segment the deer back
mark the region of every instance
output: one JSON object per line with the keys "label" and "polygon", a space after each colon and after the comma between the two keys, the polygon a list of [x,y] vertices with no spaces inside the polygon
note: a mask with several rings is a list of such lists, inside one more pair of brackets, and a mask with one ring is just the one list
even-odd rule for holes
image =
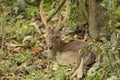
{"label": "deer back", "polygon": [[[63,62],[71,64],[76,63],[79,61],[80,61],[81,58],[88,55],[90,52],[90,48],[88,47],[90,47],[87,42],[85,42],[81,40],[76,40],[78,41],[74,41],[65,45],[63,48],[61,55],[61,57],[60,61]],[[81,53],[80,51],[81,49]]]}

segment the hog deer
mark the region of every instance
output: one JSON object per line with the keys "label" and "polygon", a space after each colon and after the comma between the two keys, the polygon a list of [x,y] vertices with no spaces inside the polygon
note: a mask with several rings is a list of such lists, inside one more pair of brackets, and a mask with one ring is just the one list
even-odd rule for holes
{"label": "hog deer", "polygon": [[46,35],[46,41],[49,52],[52,58],[55,58],[57,52],[60,52],[61,53],[61,57],[60,61],[70,64],[71,64],[75,63],[80,62],[81,58],[82,57],[87,56],[90,52],[90,47],[88,43],[81,40],[77,40],[69,43],[65,43],[63,40],[62,42],[60,30],[67,19],[69,15],[69,5],[68,0],[66,0],[66,11],[63,19],[60,18],[59,22],[58,20],[58,25],[55,27],[54,28],[50,26],[51,25],[47,22],[46,17],[43,10],[43,0],[42,0],[40,4],[40,13],[41,19],[44,25],[45,25]]}

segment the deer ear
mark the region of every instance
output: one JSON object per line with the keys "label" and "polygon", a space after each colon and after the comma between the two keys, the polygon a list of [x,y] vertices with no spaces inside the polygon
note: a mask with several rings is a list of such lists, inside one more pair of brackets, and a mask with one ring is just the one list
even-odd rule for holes
{"label": "deer ear", "polygon": [[62,29],[63,28],[59,28],[58,30],[58,28],[53,31],[58,34],[59,34]]}

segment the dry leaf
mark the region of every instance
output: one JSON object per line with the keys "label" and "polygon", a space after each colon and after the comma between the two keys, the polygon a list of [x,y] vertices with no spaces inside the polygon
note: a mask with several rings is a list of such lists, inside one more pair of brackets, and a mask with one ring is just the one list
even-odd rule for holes
{"label": "dry leaf", "polygon": [[55,71],[57,70],[58,66],[59,65],[55,62],[52,62],[52,70]]}
{"label": "dry leaf", "polygon": [[94,72],[99,68],[100,63],[98,62],[94,64],[87,72],[87,76],[91,76],[93,73]]}
{"label": "dry leaf", "polygon": [[87,41],[89,37],[88,34],[85,34],[84,39],[84,41]]}
{"label": "dry leaf", "polygon": [[120,80],[116,77],[118,76],[113,76],[115,75],[112,76],[106,80]]}
{"label": "dry leaf", "polygon": [[36,55],[42,52],[43,50],[44,49],[40,46],[35,46],[37,47],[32,47],[32,54],[35,55]]}
{"label": "dry leaf", "polygon": [[78,79],[82,78],[83,74],[83,57],[81,60],[81,63],[77,71],[77,77]]}
{"label": "dry leaf", "polygon": [[12,42],[9,43],[8,41],[5,45],[8,47],[9,47],[13,48],[18,46],[18,45]]}
{"label": "dry leaf", "polygon": [[73,74],[70,78],[70,80],[72,80],[77,74],[77,79],[81,79],[83,76],[83,57],[81,60],[81,63],[78,68]]}
{"label": "dry leaf", "polygon": [[83,41],[86,41],[90,44],[92,44],[92,41],[88,34],[85,34]]}
{"label": "dry leaf", "polygon": [[71,42],[69,41],[73,39],[70,37],[70,36],[67,36],[63,37],[62,41],[63,39],[66,43]]}
{"label": "dry leaf", "polygon": [[17,47],[15,48],[14,48],[12,52],[15,53],[19,53],[21,49],[21,47]]}

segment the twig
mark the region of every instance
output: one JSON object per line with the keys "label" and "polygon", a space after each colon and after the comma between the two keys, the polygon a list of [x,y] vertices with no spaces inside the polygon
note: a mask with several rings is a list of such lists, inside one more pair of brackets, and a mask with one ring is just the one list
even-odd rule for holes
{"label": "twig", "polygon": [[78,0],[82,11],[84,16],[85,20],[88,21],[88,13],[86,9],[85,5],[82,0]]}
{"label": "twig", "polygon": [[4,53],[3,50],[4,47],[3,47],[5,35],[5,23],[4,19],[5,19],[4,6],[3,7],[3,11],[2,9],[3,13],[3,17],[2,24],[4,25],[1,26],[2,30],[1,28],[2,35],[2,39],[1,43],[0,54],[3,54]]}
{"label": "twig", "polygon": [[48,23],[53,17],[54,16],[55,16],[58,11],[62,8],[66,1],[67,0],[62,0],[62,1],[58,7],[48,16],[47,21]]}

